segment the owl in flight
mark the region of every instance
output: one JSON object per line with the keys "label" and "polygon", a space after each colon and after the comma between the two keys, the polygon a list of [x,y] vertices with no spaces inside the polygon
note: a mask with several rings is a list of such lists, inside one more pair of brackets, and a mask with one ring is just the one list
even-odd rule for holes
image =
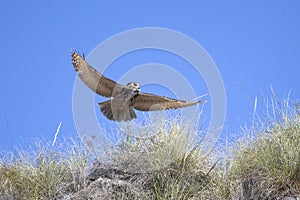
{"label": "owl in flight", "polygon": [[98,72],[91,66],[89,65],[81,55],[74,51],[72,51],[71,55],[72,59],[72,63],[79,77],[91,90],[99,95],[106,97],[113,98],[109,100],[104,102],[98,103],[101,111],[106,118],[110,120],[119,121],[129,121],[137,117],[134,109],[142,111],[150,111],[170,109],[174,109],[191,106],[197,104],[201,104],[207,102],[203,100],[193,102],[183,101],[161,96],[153,95],[155,94],[141,93],[140,90],[140,83],[130,82],[124,86],[119,84],[114,81],[109,79]]}

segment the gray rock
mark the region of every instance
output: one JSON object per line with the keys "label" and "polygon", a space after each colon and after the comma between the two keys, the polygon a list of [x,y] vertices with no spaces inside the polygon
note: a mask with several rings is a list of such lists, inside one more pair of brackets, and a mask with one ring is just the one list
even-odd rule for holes
{"label": "gray rock", "polygon": [[125,181],[119,180],[114,180],[107,178],[101,178],[101,177],[96,180],[92,182],[89,186],[81,190],[73,195],[66,196],[63,200],[93,200],[120,199],[142,199],[141,193],[142,194],[144,193],[143,192],[137,188],[134,187],[129,183]]}
{"label": "gray rock", "polygon": [[300,195],[294,195],[292,196],[288,196],[283,198],[283,200],[300,200]]}

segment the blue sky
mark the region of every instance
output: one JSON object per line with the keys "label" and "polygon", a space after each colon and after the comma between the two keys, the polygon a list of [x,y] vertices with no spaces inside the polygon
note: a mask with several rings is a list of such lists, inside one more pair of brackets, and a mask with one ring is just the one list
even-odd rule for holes
{"label": "blue sky", "polygon": [[[204,47],[216,64],[223,79],[227,98],[227,111],[224,135],[229,137],[238,130],[239,126],[250,120],[254,98],[261,95],[270,96],[270,84],[274,89],[279,97],[283,97],[291,90],[293,100],[298,99],[300,91],[299,84],[300,62],[300,1],[266,1],[208,1],[190,1],[186,3],[176,3],[172,1],[155,1],[143,2],[139,1],[123,2],[111,1],[105,4],[98,1],[7,1],[2,3],[0,9],[0,51],[2,75],[0,82],[1,93],[0,104],[0,149],[10,149],[15,145],[21,144],[29,138],[38,138],[42,137],[51,141],[58,125],[62,121],[60,135],[71,136],[76,135],[72,111],[72,97],[73,87],[76,75],[72,68],[70,60],[70,49],[74,48],[87,54],[101,42],[115,34],[134,28],[151,27],[160,27],[176,30],[192,38]],[[160,52],[143,51],[123,58],[114,63],[115,67],[106,74],[113,79],[120,76],[117,65],[124,66],[126,70],[135,65],[152,62],[161,62],[170,66],[175,63],[181,63],[173,57]],[[197,90],[197,94],[202,95],[206,90]],[[258,102],[263,104],[261,97]]]}

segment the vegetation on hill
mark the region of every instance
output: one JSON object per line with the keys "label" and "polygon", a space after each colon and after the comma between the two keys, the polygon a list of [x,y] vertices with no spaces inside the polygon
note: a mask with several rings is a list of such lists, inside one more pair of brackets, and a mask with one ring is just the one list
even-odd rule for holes
{"label": "vegetation on hill", "polygon": [[[155,124],[146,128],[130,126],[126,129],[122,129],[118,133],[121,139],[113,148],[106,149],[106,158],[97,158],[91,153],[85,144],[71,139],[66,139],[60,144],[54,145],[38,141],[34,143],[32,150],[28,151],[17,149],[17,154],[5,152],[0,157],[0,196],[2,200],[17,199],[136,199],[239,199],[296,199],[300,197],[300,109],[297,103],[290,105],[289,99],[279,100],[274,94],[263,116],[254,112],[254,117],[250,127],[241,129],[244,137],[234,143],[221,148],[221,145],[212,150],[209,154],[203,155],[200,147],[194,140],[197,133],[194,129],[190,129],[185,125],[173,121],[161,120],[159,125]],[[140,137],[136,134],[132,134],[133,130],[144,135],[154,130],[158,130],[153,136]]]}

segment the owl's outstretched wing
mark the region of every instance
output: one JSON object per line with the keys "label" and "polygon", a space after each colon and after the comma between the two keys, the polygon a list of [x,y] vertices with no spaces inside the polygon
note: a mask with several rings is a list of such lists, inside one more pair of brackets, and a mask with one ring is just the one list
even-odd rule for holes
{"label": "owl's outstretched wing", "polygon": [[203,100],[192,102],[184,101],[156,95],[144,93],[140,93],[134,98],[132,102],[132,106],[136,109],[142,111],[150,111],[159,110],[174,109],[186,107],[191,106],[198,104],[202,104],[206,102],[207,101]]}
{"label": "owl's outstretched wing", "polygon": [[78,73],[78,75],[83,82],[93,91],[98,94],[102,96],[108,97],[112,97],[113,96],[113,92],[117,92],[121,90],[123,86],[119,84],[114,81],[107,78],[100,73],[96,71],[93,67],[88,64],[81,55],[74,51],[72,51],[71,55],[72,59],[72,63],[75,69]]}

